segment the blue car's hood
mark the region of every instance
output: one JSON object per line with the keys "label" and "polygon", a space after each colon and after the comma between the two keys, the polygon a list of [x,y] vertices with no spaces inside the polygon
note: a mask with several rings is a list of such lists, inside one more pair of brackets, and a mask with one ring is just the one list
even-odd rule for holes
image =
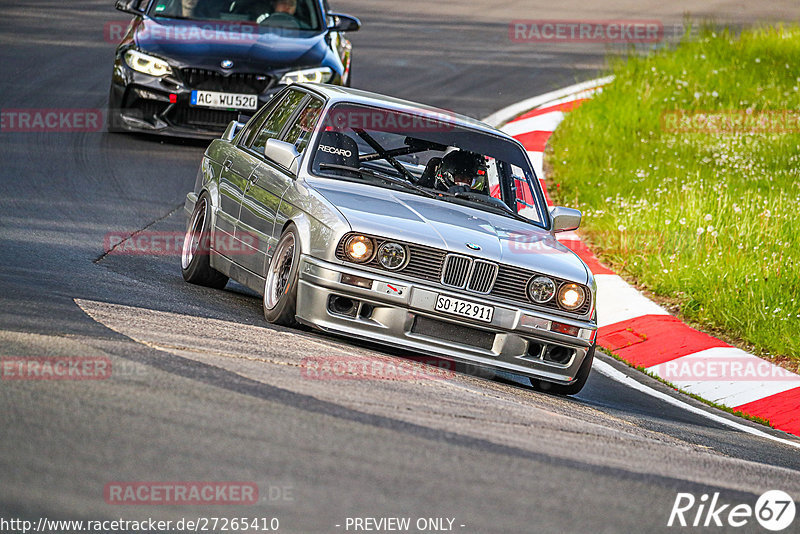
{"label": "blue car's hood", "polygon": [[326,33],[265,27],[257,24],[220,21],[193,21],[174,19],[155,19],[145,18],[136,28],[135,41],[140,49],[188,66],[218,70],[223,59],[233,61],[235,71],[260,73],[298,66],[310,66],[319,65],[325,57],[327,47],[325,41]]}

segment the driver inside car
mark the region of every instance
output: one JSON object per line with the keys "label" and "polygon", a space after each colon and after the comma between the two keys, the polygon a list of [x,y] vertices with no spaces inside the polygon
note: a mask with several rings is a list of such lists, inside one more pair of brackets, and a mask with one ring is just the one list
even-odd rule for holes
{"label": "driver inside car", "polygon": [[268,16],[258,18],[257,21],[262,24],[271,25],[287,28],[299,28],[300,26],[296,18],[297,4],[297,0],[276,0],[273,7],[273,12]]}
{"label": "driver inside car", "polygon": [[484,157],[472,152],[456,150],[445,155],[442,159],[437,176],[438,186],[449,193],[474,192],[485,194],[487,178],[487,165]]}

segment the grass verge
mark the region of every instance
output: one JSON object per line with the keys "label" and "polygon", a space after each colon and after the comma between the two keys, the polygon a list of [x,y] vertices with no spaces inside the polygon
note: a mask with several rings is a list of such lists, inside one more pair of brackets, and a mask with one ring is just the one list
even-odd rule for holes
{"label": "grass verge", "polygon": [[800,27],[794,25],[750,29],[737,36],[727,29],[702,28],[695,40],[686,38],[676,47],[643,57],[632,54],[626,59],[610,59],[615,81],[600,94],[568,115],[550,140],[547,155],[554,195],[559,203],[584,210],[583,236],[603,260],[654,294],[674,300],[688,321],[722,331],[753,346],[758,355],[787,357],[800,365],[800,61]]}

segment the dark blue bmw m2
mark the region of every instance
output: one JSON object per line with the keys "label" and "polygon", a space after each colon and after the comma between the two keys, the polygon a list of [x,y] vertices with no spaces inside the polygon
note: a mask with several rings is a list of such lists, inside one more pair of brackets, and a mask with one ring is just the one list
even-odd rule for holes
{"label": "dark blue bmw m2", "polygon": [[231,120],[243,115],[251,115],[286,85],[295,82],[314,82],[350,86],[352,45],[344,34],[360,29],[360,22],[355,17],[331,12],[327,0],[118,0],[115,8],[134,16],[116,51],[109,98],[108,127],[111,132],[132,131],[186,137],[218,137]]}

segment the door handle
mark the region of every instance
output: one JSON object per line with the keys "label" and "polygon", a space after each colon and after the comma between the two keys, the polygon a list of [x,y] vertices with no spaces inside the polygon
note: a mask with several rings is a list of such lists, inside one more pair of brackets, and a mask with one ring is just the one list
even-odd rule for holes
{"label": "door handle", "polygon": [[229,170],[231,167],[233,163],[234,162],[230,159],[228,159],[223,163],[223,167],[227,170]]}

